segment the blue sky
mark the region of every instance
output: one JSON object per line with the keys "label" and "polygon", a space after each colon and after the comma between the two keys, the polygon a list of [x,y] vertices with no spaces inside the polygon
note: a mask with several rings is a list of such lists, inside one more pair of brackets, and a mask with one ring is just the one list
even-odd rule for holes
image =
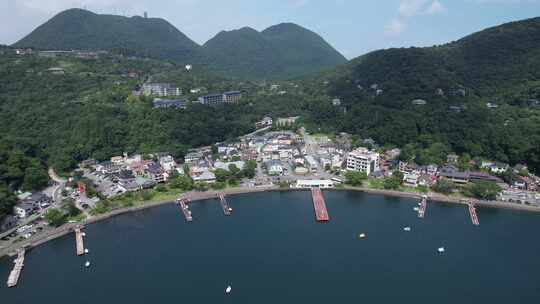
{"label": "blue sky", "polygon": [[511,21],[540,16],[540,0],[44,0],[0,0],[0,43],[12,44],[36,27],[64,9],[75,7],[86,8],[98,13],[111,13],[130,15],[141,14],[147,10],[150,17],[160,17],[166,19],[191,38],[201,45],[221,30],[229,30],[247,26],[260,30],[281,22],[294,22],[318,33],[349,59],[373,50],[392,47],[427,46],[452,41],[484,28]]}

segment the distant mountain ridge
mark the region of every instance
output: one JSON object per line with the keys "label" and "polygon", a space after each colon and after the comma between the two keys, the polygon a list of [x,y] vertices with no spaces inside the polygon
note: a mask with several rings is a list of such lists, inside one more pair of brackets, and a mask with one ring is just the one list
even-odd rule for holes
{"label": "distant mountain ridge", "polygon": [[227,74],[227,71],[234,70],[237,77],[243,74],[255,75],[259,78],[263,78],[269,75],[278,75],[282,78],[292,77],[334,67],[348,61],[323,39],[315,33],[292,23],[283,23],[268,28],[260,32],[247,27],[231,31],[222,31],[203,45],[207,59],[213,60],[212,66],[217,68],[216,70],[222,74]]}
{"label": "distant mountain ridge", "polygon": [[440,88],[444,91],[464,87],[470,93],[486,96],[524,89],[527,82],[540,80],[540,17],[505,24],[480,31],[453,42],[438,46],[420,48],[416,47],[380,50],[361,56],[334,70],[322,74],[333,78],[330,93],[349,97],[358,96],[366,93],[358,89],[358,85],[367,88],[373,84],[377,84],[379,88],[385,91],[384,96],[401,97],[432,97],[436,89]]}
{"label": "distant mountain ridge", "polygon": [[37,28],[12,46],[19,47],[33,47],[46,50],[59,49],[74,49],[97,50],[124,49],[137,55],[167,59],[182,63],[200,64],[224,76],[230,76],[238,78],[277,78],[292,77],[333,67],[348,61],[317,34],[292,23],[279,24],[260,32],[247,27],[229,32],[222,31],[202,46],[196,43],[164,19],[157,18],[129,17],[110,15],[102,15],[80,9],[69,9],[58,14]]}

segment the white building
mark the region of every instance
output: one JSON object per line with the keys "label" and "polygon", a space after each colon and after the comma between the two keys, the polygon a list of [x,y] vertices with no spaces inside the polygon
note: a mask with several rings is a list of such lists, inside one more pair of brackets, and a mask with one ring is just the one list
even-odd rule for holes
{"label": "white building", "polygon": [[306,165],[308,169],[312,172],[316,173],[318,170],[318,163],[313,156],[309,155],[308,154],[305,158],[307,164]]}
{"label": "white building", "polygon": [[294,187],[297,188],[303,189],[308,188],[308,189],[313,188],[319,188],[323,189],[334,188],[334,182],[330,180],[298,180]]}
{"label": "white building", "polygon": [[368,176],[374,172],[379,171],[379,166],[380,154],[369,150],[366,148],[358,148],[348,154],[347,159],[347,171],[354,171],[365,172]]}

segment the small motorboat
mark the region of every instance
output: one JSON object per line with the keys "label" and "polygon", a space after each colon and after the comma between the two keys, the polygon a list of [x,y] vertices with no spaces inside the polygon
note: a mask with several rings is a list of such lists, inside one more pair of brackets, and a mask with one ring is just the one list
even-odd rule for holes
{"label": "small motorboat", "polygon": [[404,227],[403,230],[407,232],[411,231],[411,227]]}
{"label": "small motorboat", "polygon": [[366,235],[365,233],[361,233],[360,235],[359,233],[359,238],[363,239],[364,237],[365,239]]}
{"label": "small motorboat", "polygon": [[415,211],[419,211],[419,208],[418,207],[414,207],[413,210]]}
{"label": "small motorboat", "polygon": [[444,247],[440,247],[439,249],[438,247],[438,252],[440,253],[444,253],[445,252],[445,248]]}
{"label": "small motorboat", "polygon": [[232,291],[232,287],[230,285],[226,288],[225,293],[228,294]]}
{"label": "small motorboat", "polygon": [[86,248],[84,251],[85,254],[88,254],[89,253],[89,249]]}
{"label": "small motorboat", "polygon": [[229,211],[232,212],[233,210],[233,209],[229,207]]}
{"label": "small motorboat", "polygon": [[83,237],[87,235],[85,234],[87,233],[83,232],[81,234]]}
{"label": "small motorboat", "polygon": [[90,267],[90,263],[91,262],[87,261],[86,260],[85,267]]}

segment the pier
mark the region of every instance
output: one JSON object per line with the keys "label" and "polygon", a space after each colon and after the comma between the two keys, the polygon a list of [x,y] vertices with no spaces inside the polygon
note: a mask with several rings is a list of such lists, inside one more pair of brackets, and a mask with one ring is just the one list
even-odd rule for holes
{"label": "pier", "polygon": [[424,218],[425,216],[426,211],[427,207],[427,196],[423,196],[422,199],[419,210],[418,211],[418,217],[420,218]]}
{"label": "pier", "polygon": [[16,259],[14,261],[14,267],[10,273],[7,282],[7,286],[10,287],[14,287],[16,286],[21,273],[22,269],[24,266],[25,249],[23,248],[17,251],[18,254]]}
{"label": "pier", "polygon": [[187,203],[188,203],[187,199],[178,199],[177,201],[180,206],[181,209],[187,222],[192,222],[193,220],[192,216]]}
{"label": "pier", "polygon": [[324,198],[322,194],[322,192],[320,188],[312,188],[312,198],[316,216],[316,220],[320,222],[325,221],[329,221],[329,217]]}
{"label": "pier", "polygon": [[473,201],[469,201],[468,205],[470,217],[473,224],[473,225],[478,226],[480,225],[477,214],[476,209],[472,202]]}
{"label": "pier", "polygon": [[80,227],[74,228],[76,240],[76,253],[79,257],[80,256],[84,254],[84,244],[83,239],[82,232]]}
{"label": "pier", "polygon": [[220,193],[218,196],[220,200],[220,203],[222,207],[224,214],[227,216],[231,215],[232,207],[231,209],[227,202],[223,193]]}

